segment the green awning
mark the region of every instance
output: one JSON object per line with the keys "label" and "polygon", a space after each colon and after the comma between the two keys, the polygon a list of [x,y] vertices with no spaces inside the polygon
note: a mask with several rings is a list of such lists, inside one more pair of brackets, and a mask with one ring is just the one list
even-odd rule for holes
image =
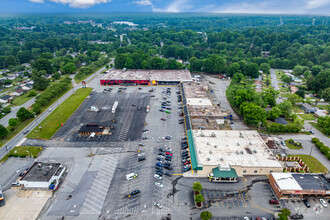
{"label": "green awning", "polygon": [[194,170],[202,170],[203,168],[204,167],[198,166],[198,164],[197,157],[195,148],[194,143],[193,137],[192,130],[188,130],[187,132],[188,140],[188,144],[190,153],[190,157],[193,171]]}
{"label": "green awning", "polygon": [[215,179],[216,178],[233,178],[238,177],[236,172],[234,168],[230,168],[230,170],[220,170],[220,168],[218,167],[212,169],[212,171]]}

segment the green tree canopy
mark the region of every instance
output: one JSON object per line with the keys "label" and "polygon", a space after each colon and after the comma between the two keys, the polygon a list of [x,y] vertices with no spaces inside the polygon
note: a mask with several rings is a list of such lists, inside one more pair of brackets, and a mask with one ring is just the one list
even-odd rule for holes
{"label": "green tree canopy", "polygon": [[203,188],[200,182],[196,182],[194,183],[193,184],[193,189],[194,191],[201,192]]}
{"label": "green tree canopy", "polygon": [[65,74],[72,74],[77,71],[76,65],[74,63],[70,62],[66,64],[61,68],[61,71]]}
{"label": "green tree canopy", "polygon": [[284,117],[289,118],[291,116],[292,112],[292,103],[289,101],[284,101],[277,105],[277,106],[281,111],[281,115],[286,116]]}
{"label": "green tree canopy", "polygon": [[17,118],[21,121],[25,121],[26,120],[32,116],[32,113],[25,108],[23,107],[21,107],[16,114]]}
{"label": "green tree canopy", "polygon": [[0,138],[4,138],[6,135],[7,137],[8,131],[4,126],[0,124]]}
{"label": "green tree canopy", "polygon": [[199,194],[195,196],[195,201],[196,203],[200,203],[204,201],[204,198],[202,194]]}
{"label": "green tree canopy", "polygon": [[267,119],[271,120],[275,121],[274,120],[280,116],[282,112],[281,111],[278,107],[274,106],[276,107],[274,107],[270,110],[267,112]]}
{"label": "green tree canopy", "polygon": [[18,122],[17,118],[10,118],[8,122],[9,126],[14,127],[16,127],[18,123]]}
{"label": "green tree canopy", "polygon": [[203,220],[208,220],[212,218],[212,216],[211,212],[207,211],[203,211],[202,213],[201,211],[200,218]]}

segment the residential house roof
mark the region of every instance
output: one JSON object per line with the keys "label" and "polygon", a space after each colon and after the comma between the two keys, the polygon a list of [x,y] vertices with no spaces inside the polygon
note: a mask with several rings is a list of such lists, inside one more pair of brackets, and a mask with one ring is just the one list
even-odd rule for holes
{"label": "residential house roof", "polygon": [[288,124],[288,122],[283,118],[279,118],[281,117],[275,119],[275,121],[276,123],[284,125]]}
{"label": "residential house roof", "polygon": [[0,99],[4,100],[8,100],[12,98],[10,95],[4,95],[6,96],[2,96]]}

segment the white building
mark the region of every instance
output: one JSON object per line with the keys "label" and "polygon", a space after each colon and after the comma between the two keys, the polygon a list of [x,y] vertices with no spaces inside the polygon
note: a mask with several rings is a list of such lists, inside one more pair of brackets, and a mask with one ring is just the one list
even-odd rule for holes
{"label": "white building", "polygon": [[37,188],[52,189],[56,189],[59,183],[59,181],[66,169],[64,166],[59,163],[49,163],[35,162],[29,169],[24,176],[20,179],[19,183],[25,188]]}

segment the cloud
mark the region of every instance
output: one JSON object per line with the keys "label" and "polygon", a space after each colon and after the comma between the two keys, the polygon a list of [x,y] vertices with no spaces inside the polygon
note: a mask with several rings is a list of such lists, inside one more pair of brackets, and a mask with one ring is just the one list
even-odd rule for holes
{"label": "cloud", "polygon": [[70,7],[77,8],[88,8],[93,6],[97,4],[110,2],[113,0],[29,0],[32,2],[40,3],[44,3],[45,1],[49,1],[57,3],[66,4],[64,5],[68,4]]}
{"label": "cloud", "polygon": [[155,12],[166,12],[173,13],[186,12],[191,11],[189,10],[193,8],[193,5],[190,4],[188,0],[173,0],[168,6],[162,9],[154,7],[151,9]]}
{"label": "cloud", "polygon": [[145,6],[153,5],[153,3],[149,0],[141,0],[137,1],[133,1],[133,3],[138,5]]}
{"label": "cloud", "polygon": [[244,0],[240,2],[233,4],[226,4],[219,6],[212,10],[212,12],[217,13],[245,13],[268,14],[306,14],[311,13],[315,9],[329,5],[330,0],[305,0],[301,1],[289,0],[280,0],[276,1],[270,0],[263,0],[257,1],[259,0],[250,1]]}
{"label": "cloud", "polygon": [[328,5],[329,7],[330,3],[330,0],[305,0],[305,1],[307,4],[306,9],[313,9],[321,7]]}

